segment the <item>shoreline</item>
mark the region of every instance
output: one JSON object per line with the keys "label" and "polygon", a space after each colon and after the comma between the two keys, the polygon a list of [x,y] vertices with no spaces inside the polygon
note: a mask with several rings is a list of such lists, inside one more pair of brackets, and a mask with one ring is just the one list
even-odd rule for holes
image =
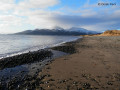
{"label": "shoreline", "polygon": [[[82,36],[75,36],[76,38],[73,38],[69,40],[56,43],[57,44],[50,44],[47,46],[37,46],[39,45],[29,48],[28,48],[18,51],[7,53],[4,55],[0,56],[0,60],[6,58],[13,57],[19,55],[26,54],[26,53],[38,51],[42,49],[49,49],[49,48],[58,46],[67,42],[70,42],[76,40],[80,38],[82,38]],[[73,36],[73,37],[74,37],[74,36]]]}
{"label": "shoreline", "polygon": [[[53,47],[53,49],[66,52],[70,51],[70,53],[71,54],[60,57],[48,62],[42,69],[37,71],[33,76],[29,75],[26,76],[18,83],[17,79],[15,78],[8,83],[8,86],[10,90],[19,89],[23,89],[21,90],[28,89],[36,90],[43,89],[47,90],[50,89],[54,90],[58,89],[63,90],[69,89],[68,90],[96,89],[108,90],[115,89],[119,89],[120,79],[120,66],[118,58],[120,58],[119,53],[120,55],[120,46],[119,48],[120,42],[120,37],[108,37],[98,36],[100,37],[94,36],[96,37],[84,37],[81,39],[75,40],[77,41],[68,42],[56,47]],[[0,88],[1,88],[4,90],[2,87],[2,86],[6,87],[5,86],[0,84]]]}
{"label": "shoreline", "polygon": [[[75,53],[76,49],[75,51],[75,47],[69,44],[70,43],[75,42],[83,37],[79,37],[78,39],[72,40],[65,42],[61,42],[63,43],[56,44],[52,46],[45,48],[33,51],[30,51],[23,53],[14,54],[7,57],[4,57],[0,58],[0,70],[4,69],[5,68],[9,68],[25,64],[30,63],[34,63],[36,61],[42,61],[47,58],[52,58],[53,54],[52,50],[60,51],[66,53],[70,54]],[[10,62],[13,62],[11,61],[16,62],[15,66],[13,63],[12,64],[11,66]],[[63,50],[65,48],[66,49],[68,47],[68,52]],[[73,52],[69,52],[72,50],[73,49]],[[19,62],[21,60],[24,62]],[[29,61],[27,61],[27,58],[29,60]],[[55,58],[54,56],[53,60]],[[29,59],[33,59],[31,60],[30,60]],[[7,65],[9,64],[10,66]],[[64,47],[65,45],[66,47]],[[70,49],[71,47],[72,49]],[[5,66],[6,64],[7,66]],[[69,46],[70,45],[70,48]],[[58,56],[59,58],[59,55]],[[17,62],[16,61],[17,59]]]}
{"label": "shoreline", "polygon": [[[35,78],[38,73],[41,72],[42,68],[45,68],[43,67],[49,64],[47,63],[51,63],[52,60],[57,58],[62,57],[71,53],[62,52],[61,50],[56,50],[51,48],[62,46],[60,45],[66,45],[66,43],[72,42],[78,40],[77,38],[76,40],[68,41],[70,42],[65,42],[56,46],[56,45],[50,48],[40,49],[41,50],[31,52],[25,53],[22,54],[9,57],[3,58],[0,60],[0,75],[1,73],[0,78],[0,89],[8,89],[8,88],[7,84],[11,84],[11,82],[15,82],[14,83],[16,89],[17,82],[22,82],[25,80],[23,79],[28,79],[30,75],[31,78],[35,77],[33,78]],[[10,88],[12,86],[10,85],[9,85]],[[42,58],[38,58],[40,57],[42,56]],[[32,68],[29,70],[27,69]],[[10,72],[7,74],[5,73]],[[81,39],[80,37],[79,39]],[[32,56],[34,57],[31,57]]]}

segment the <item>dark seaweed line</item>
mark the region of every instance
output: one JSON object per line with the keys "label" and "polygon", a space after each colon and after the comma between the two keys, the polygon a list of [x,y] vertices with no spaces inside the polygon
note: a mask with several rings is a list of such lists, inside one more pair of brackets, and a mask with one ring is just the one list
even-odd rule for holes
{"label": "dark seaweed line", "polygon": [[64,52],[66,53],[73,54],[79,51],[77,49],[78,45],[77,47],[78,44],[76,44],[80,42],[78,41],[82,41],[82,38],[80,38],[78,39],[73,41],[67,42],[62,45],[53,47],[51,49]]}
{"label": "dark seaweed line", "polygon": [[72,54],[77,52],[77,48],[76,47],[77,39],[75,43],[75,41],[65,43],[64,45],[53,47],[51,49],[64,52],[67,53]]}
{"label": "dark seaweed line", "polygon": [[4,58],[0,60],[0,70],[1,70],[5,68],[15,67],[16,66],[25,64],[32,63],[36,61],[42,61],[47,58],[51,58],[53,54],[50,50],[46,50],[42,49],[37,51],[31,52],[30,52],[23,54],[10,57]]}

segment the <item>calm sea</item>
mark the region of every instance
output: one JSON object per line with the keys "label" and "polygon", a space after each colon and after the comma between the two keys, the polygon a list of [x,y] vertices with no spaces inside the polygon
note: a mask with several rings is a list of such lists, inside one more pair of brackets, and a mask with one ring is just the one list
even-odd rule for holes
{"label": "calm sea", "polygon": [[49,47],[61,44],[62,43],[78,39],[79,38],[81,37],[75,36],[50,36],[34,35],[0,35],[0,58],[10,56],[19,54],[24,53],[29,51],[33,51],[46,48]]}

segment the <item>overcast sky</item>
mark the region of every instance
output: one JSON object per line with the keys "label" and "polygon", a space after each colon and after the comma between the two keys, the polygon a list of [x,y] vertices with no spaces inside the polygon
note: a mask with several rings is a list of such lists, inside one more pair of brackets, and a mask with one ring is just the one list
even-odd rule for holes
{"label": "overcast sky", "polygon": [[[59,26],[65,28],[78,27],[88,29],[88,30],[101,31],[113,29],[120,29],[120,1],[118,0],[0,0],[0,33],[9,33],[18,32],[31,29],[42,28],[50,28],[50,29],[56,26]],[[98,3],[116,3],[116,5],[108,5],[106,6],[98,5]]]}

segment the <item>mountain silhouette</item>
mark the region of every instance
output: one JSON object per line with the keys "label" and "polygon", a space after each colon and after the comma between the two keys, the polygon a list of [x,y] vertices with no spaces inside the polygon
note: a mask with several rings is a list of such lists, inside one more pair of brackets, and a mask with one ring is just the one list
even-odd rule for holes
{"label": "mountain silhouette", "polygon": [[38,29],[32,30],[28,30],[21,32],[16,33],[14,34],[23,35],[82,35],[95,34],[100,33],[95,31],[90,31],[83,28],[79,28],[73,27],[69,29],[65,29],[58,27],[57,27],[53,29]]}

